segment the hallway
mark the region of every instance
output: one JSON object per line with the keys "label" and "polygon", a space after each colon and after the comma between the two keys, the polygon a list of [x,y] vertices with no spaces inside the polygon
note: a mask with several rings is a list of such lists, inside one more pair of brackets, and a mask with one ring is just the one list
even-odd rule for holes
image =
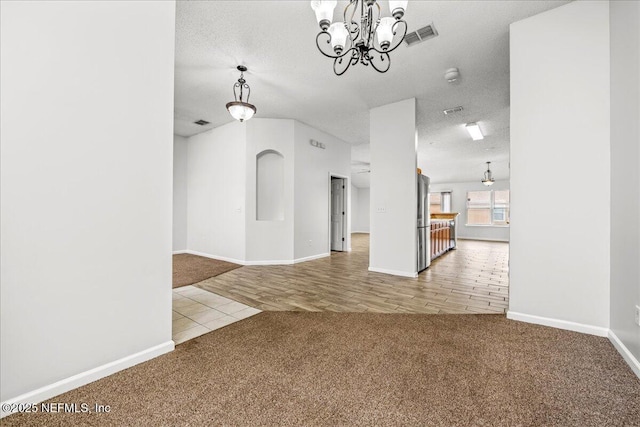
{"label": "hallway", "polygon": [[369,234],[353,233],[352,238],[352,252],[335,252],[329,257],[293,265],[263,266],[245,266],[198,283],[198,287],[264,311],[313,311],[452,314],[486,313],[491,314],[504,313],[508,307],[508,243],[458,240],[458,249],[441,256],[416,278],[405,278],[367,271],[369,256]]}

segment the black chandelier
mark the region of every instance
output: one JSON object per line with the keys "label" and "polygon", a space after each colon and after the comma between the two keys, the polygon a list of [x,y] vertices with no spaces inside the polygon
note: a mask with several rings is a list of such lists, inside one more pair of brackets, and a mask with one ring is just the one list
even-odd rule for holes
{"label": "black chandelier", "polygon": [[[255,106],[249,103],[250,89],[244,78],[244,72],[248,70],[245,66],[240,65],[236,68],[241,72],[240,77],[233,87],[234,95],[235,100],[226,104],[226,107],[232,116],[232,117],[241,122],[248,120],[253,117],[257,110]],[[243,100],[244,90],[246,90],[246,99]],[[235,90],[239,88],[239,97]]]}
{"label": "black chandelier", "polygon": [[[321,53],[326,56],[334,59],[334,71],[336,75],[343,75],[350,66],[360,63],[366,66],[371,65],[377,72],[386,73],[390,67],[390,58],[389,53],[396,49],[404,39],[407,31],[407,24],[402,18],[406,9],[408,1],[404,0],[399,1],[389,0],[389,7],[392,17],[381,17],[381,8],[379,2],[375,0],[350,0],[343,13],[344,21],[332,23],[334,9],[337,4],[336,0],[312,0],[311,6],[315,13],[321,31],[316,38],[316,43]],[[355,16],[359,9],[359,19]],[[395,36],[401,33],[401,37]]]}

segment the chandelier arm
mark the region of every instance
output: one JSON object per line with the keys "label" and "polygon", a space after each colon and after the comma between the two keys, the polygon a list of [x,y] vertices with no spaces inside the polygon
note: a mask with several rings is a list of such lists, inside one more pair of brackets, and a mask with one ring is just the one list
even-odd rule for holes
{"label": "chandelier arm", "polygon": [[374,60],[374,56],[369,55],[369,62],[375,70],[381,73],[386,73],[390,68],[390,57],[388,53],[386,52],[380,52],[381,60],[379,61],[384,62],[387,64],[386,68],[378,68]]}
{"label": "chandelier arm", "polygon": [[[348,70],[350,66],[354,64],[354,58],[357,62],[359,55],[358,48],[353,47],[346,51],[344,57],[347,53],[351,52],[351,56],[348,60],[344,61],[343,57],[338,57],[334,59],[334,64],[333,66],[334,72],[337,76],[341,76],[343,74]],[[338,64],[343,64],[343,61],[346,65],[343,70],[339,71],[337,67]]]}
{"label": "chandelier arm", "polygon": [[366,19],[363,17],[364,34],[366,34],[365,46],[370,47],[372,42],[372,38],[373,22],[372,23],[373,15],[373,9],[372,5],[367,7]]}
{"label": "chandelier arm", "polygon": [[[234,98],[237,103],[238,99],[236,89],[241,87],[240,83],[238,82],[236,82],[233,87],[234,97]],[[242,92],[241,95],[242,97]]]}
{"label": "chandelier arm", "polygon": [[402,23],[403,31],[402,37],[398,39],[399,41],[395,45],[391,47],[386,50],[381,50],[376,47],[375,44],[372,47],[372,49],[381,54],[385,53],[389,53],[393,51],[399,47],[402,43],[407,32],[408,26],[404,20],[397,20],[394,24],[392,28],[393,29],[394,39],[396,39],[395,35],[397,34],[397,25]]}
{"label": "chandelier arm", "polygon": [[246,101],[243,102],[249,103],[250,92],[250,88],[248,84],[246,83],[244,84],[243,84],[241,88],[244,87],[247,91]]}
{"label": "chandelier arm", "polygon": [[[352,24],[356,24],[357,28],[357,24],[353,21],[357,7],[357,0],[350,0],[349,5],[348,3],[344,10],[343,17],[345,24],[348,22]],[[348,12],[350,7],[352,8],[351,15],[349,19],[347,19]],[[351,33],[351,31],[353,30],[349,29]]]}
{"label": "chandelier arm", "polygon": [[373,7],[369,7],[368,24],[369,33],[367,42],[366,47],[374,47],[375,41],[375,35],[380,22],[381,10],[379,3],[376,2],[375,5],[377,8],[377,17],[374,21],[373,16]]}
{"label": "chandelier arm", "polygon": [[365,27],[364,0],[360,0],[360,27],[364,33]]}
{"label": "chandelier arm", "polygon": [[325,56],[334,59],[344,57],[352,48],[353,42],[349,37],[349,43],[350,43],[349,47],[344,49],[343,53],[339,55],[331,54],[326,52],[321,48],[320,39],[321,36],[326,35],[328,38],[326,44],[330,46],[331,42],[331,36],[327,31],[322,31],[317,34],[316,40],[316,44],[320,52]]}
{"label": "chandelier arm", "polygon": [[368,52],[363,52],[359,50],[358,49],[358,54],[353,56],[351,60],[352,61],[352,65],[356,65],[359,62],[367,67],[370,59]]}
{"label": "chandelier arm", "polygon": [[[357,23],[353,20],[357,8],[357,4],[358,0],[350,0],[349,4],[345,8],[343,14],[344,23],[350,36],[351,42],[353,45],[353,40],[357,39],[360,33],[360,29]],[[351,8],[351,15],[348,20],[347,17],[349,12],[349,8]]]}
{"label": "chandelier arm", "polygon": [[349,33],[349,37],[352,41],[357,39],[360,37],[361,31],[359,26],[355,21],[351,21],[350,24],[347,29],[348,29]]}

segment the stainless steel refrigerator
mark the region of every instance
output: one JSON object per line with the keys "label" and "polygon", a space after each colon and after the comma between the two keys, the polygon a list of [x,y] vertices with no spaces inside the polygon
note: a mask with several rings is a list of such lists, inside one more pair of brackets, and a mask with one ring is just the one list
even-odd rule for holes
{"label": "stainless steel refrigerator", "polygon": [[417,271],[419,272],[429,267],[431,260],[430,251],[430,230],[429,193],[429,177],[419,174],[417,176],[417,227]]}

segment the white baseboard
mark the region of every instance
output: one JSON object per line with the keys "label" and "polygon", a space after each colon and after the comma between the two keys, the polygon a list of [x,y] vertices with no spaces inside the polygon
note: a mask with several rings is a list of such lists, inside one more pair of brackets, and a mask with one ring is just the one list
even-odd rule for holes
{"label": "white baseboard", "polygon": [[372,272],[376,272],[381,273],[398,276],[405,277],[415,278],[419,276],[417,272],[408,272],[395,270],[383,269],[382,269],[370,267],[367,269]]}
{"label": "white baseboard", "polygon": [[[71,390],[95,381],[113,374],[117,372],[128,368],[174,350],[176,344],[171,340],[164,343],[100,366],[72,376],[54,383],[23,394],[11,399],[2,402],[2,408],[15,404],[28,404],[39,403],[46,400]],[[0,418],[10,415],[12,412],[2,409],[0,413]]]}
{"label": "white baseboard", "polygon": [[608,337],[611,342],[618,352],[619,352],[635,374],[636,376],[640,378],[640,363],[638,360],[629,350],[624,344],[616,335],[613,331],[609,330]]}
{"label": "white baseboard", "polygon": [[487,241],[510,243],[508,239],[486,238],[476,237],[468,237],[458,236],[457,239],[462,240],[468,240]]}
{"label": "white baseboard", "polygon": [[330,253],[323,253],[315,255],[314,255],[293,260],[294,265],[295,264],[303,262],[309,261],[326,257],[330,256]]}
{"label": "white baseboard", "polygon": [[555,328],[573,331],[593,335],[604,337],[608,337],[609,329],[607,328],[556,319],[543,317],[521,313],[511,311],[507,311],[506,317],[509,319],[530,323],[553,327]]}
{"label": "white baseboard", "polygon": [[330,256],[330,253],[324,253],[301,258],[289,260],[241,260],[227,257],[219,256],[191,250],[185,250],[181,252],[213,259],[220,260],[242,265],[290,265]]}
{"label": "white baseboard", "polygon": [[249,261],[244,261],[243,264],[246,265],[290,265],[294,264],[294,260],[251,260]]}
{"label": "white baseboard", "polygon": [[364,231],[352,230],[351,234],[352,233],[368,234],[370,234],[370,231]]}
{"label": "white baseboard", "polygon": [[246,261],[228,257],[213,255],[201,252],[190,250],[184,250],[183,253],[186,253],[203,257],[213,259],[220,260],[237,264],[244,265],[248,265]]}
{"label": "white baseboard", "polygon": [[188,253],[188,251],[186,250],[177,250],[172,252],[173,255],[182,254]]}

